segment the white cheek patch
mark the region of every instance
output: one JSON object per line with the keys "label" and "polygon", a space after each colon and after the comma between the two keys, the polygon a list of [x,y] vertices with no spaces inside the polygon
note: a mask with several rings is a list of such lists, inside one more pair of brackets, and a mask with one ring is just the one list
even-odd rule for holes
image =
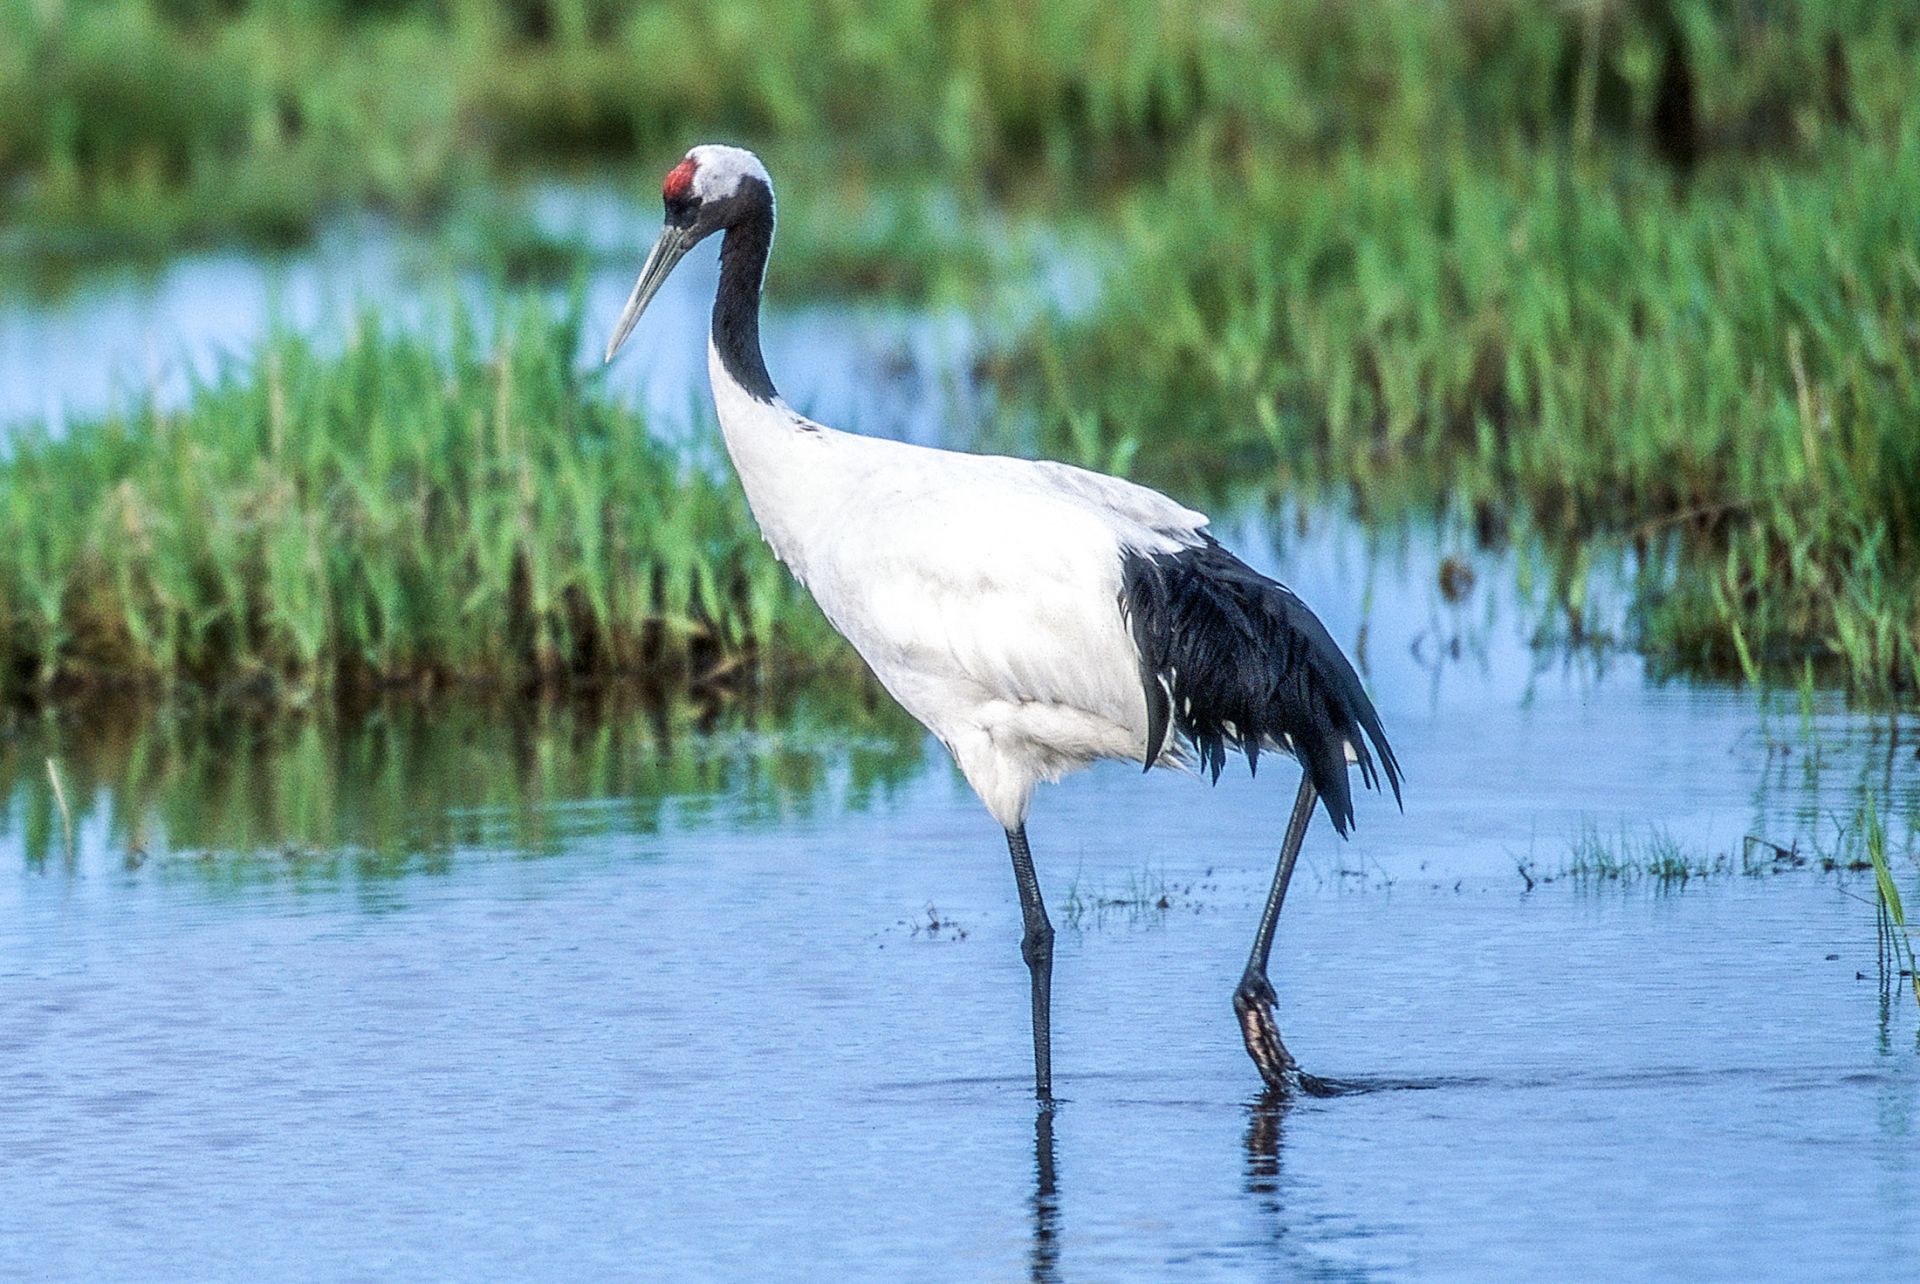
{"label": "white cheek patch", "polygon": [[733,195],[746,178],[756,178],[772,187],[767,172],[760,161],[753,153],[740,148],[722,145],[702,145],[689,152],[687,158],[695,163],[693,194],[702,201],[725,199]]}

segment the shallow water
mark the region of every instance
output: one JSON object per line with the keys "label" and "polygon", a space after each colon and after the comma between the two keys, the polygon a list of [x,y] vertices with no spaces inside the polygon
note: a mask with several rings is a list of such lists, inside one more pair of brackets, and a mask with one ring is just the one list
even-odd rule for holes
{"label": "shallow water", "polygon": [[[113,710],[6,727],[0,747],[0,1275],[66,1278],[759,1277],[1050,1279],[1511,1277],[1905,1278],[1920,1247],[1920,1037],[1912,994],[1879,968],[1869,876],[1808,866],[1740,873],[1744,836],[1836,852],[1863,801],[1886,813],[1903,886],[1914,888],[1920,728],[1813,700],[1806,709],[1711,686],[1653,682],[1631,655],[1530,646],[1554,608],[1521,591],[1531,552],[1476,552],[1450,527],[1370,532],[1329,514],[1224,522],[1229,541],[1290,581],[1360,655],[1408,775],[1406,812],[1368,796],[1350,844],[1317,819],[1280,930],[1274,970],[1289,1045],[1343,1096],[1264,1102],[1228,1009],[1295,780],[1284,762],[1218,784],[1110,765],[1041,792],[1030,829],[1056,924],[1056,1113],[1033,1110],[1018,909],[1000,837],[936,748],[902,719],[857,697],[790,710],[444,709],[355,723],[197,724]],[[324,334],[336,296],[395,289],[381,246],[352,242],[276,266],[189,259],[134,294],[83,290],[64,317],[0,321],[0,418],[104,405],[144,343],[196,370],[258,331],[271,291]],[[770,329],[770,361],[795,399],[829,421],[931,438],[955,412],[946,392],[971,343],[965,324],[862,313],[788,314]],[[696,423],[706,264],[677,278],[621,377],[668,425]],[[1628,855],[1659,843],[1727,871],[1681,883],[1577,875],[1573,845],[1585,834]],[[591,316],[612,316],[630,283],[623,268],[591,283]],[[1464,602],[1438,590],[1443,554],[1477,571]],[[1617,619],[1626,588],[1599,577],[1595,618]],[[74,814],[69,842],[50,785],[50,759]]]}
{"label": "shallow water", "polygon": [[[240,250],[211,250],[152,265],[131,265],[90,272],[53,296],[0,286],[0,434],[28,423],[64,427],[146,401],[176,407],[231,362],[246,359],[276,327],[326,340],[346,332],[368,309],[384,324],[433,327],[457,305],[485,329],[500,293],[469,252],[435,234],[408,231],[368,216],[344,217],[301,250],[268,257]],[[792,405],[836,426],[926,441],[979,419],[983,396],[964,375],[980,341],[973,320],[961,310],[929,312],[839,300],[814,305],[776,295],[762,331],[768,359]],[[642,409],[656,432],[673,436],[707,422],[705,333],[717,272],[717,241],[694,250],[652,304],[645,322],[606,374],[612,392]],[[576,254],[586,274],[580,364],[598,367],[612,321],[617,317],[658,226],[658,216],[604,185],[546,183],[529,189],[527,215],[545,236]],[[1085,287],[1064,275],[1046,286],[1054,295]],[[563,300],[571,287],[554,287],[549,295]]]}
{"label": "shallow water", "polygon": [[[1485,556],[1477,595],[1453,607],[1434,589],[1434,541],[1384,539],[1322,518],[1271,541],[1241,529],[1351,639],[1366,613],[1370,675],[1409,776],[1406,814],[1369,796],[1349,845],[1317,820],[1280,932],[1275,969],[1290,1046],[1352,1093],[1280,1107],[1261,1102],[1228,1008],[1293,782],[1283,763],[1256,781],[1097,769],[1041,793],[1031,829],[1056,923],[1057,1114],[1037,1120],[1031,1103],[1018,913],[998,834],[936,751],[897,719],[852,707],[756,718],[608,713],[394,715],[361,729],[147,730],[98,747],[79,726],[16,728],[0,880],[0,1271],[101,1279],[190,1262],[197,1277],[728,1275],[1100,1279],[1586,1275],[1899,1278],[1920,1246],[1920,1060],[1912,994],[1881,982],[1867,877],[1812,869],[1667,885],[1560,877],[1527,890],[1515,861],[1558,872],[1577,833],[1664,828],[1691,852],[1736,851],[1742,834],[1821,842],[1869,789],[1907,847],[1920,796],[1911,728],[1818,708],[1807,723],[1728,690],[1649,683],[1630,658],[1540,661],[1523,643],[1534,622]],[[78,813],[71,854],[46,803],[45,755],[60,760]]]}

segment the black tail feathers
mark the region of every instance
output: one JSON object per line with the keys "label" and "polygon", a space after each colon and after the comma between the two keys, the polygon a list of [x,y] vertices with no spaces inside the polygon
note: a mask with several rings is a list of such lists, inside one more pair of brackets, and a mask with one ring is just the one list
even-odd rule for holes
{"label": "black tail feathers", "polygon": [[1209,536],[1201,546],[1166,554],[1127,553],[1123,568],[1122,604],[1138,651],[1149,716],[1147,766],[1152,767],[1170,726],[1192,746],[1201,766],[1217,781],[1230,749],[1244,752],[1253,770],[1263,747],[1290,749],[1311,778],[1337,831],[1347,835],[1354,817],[1347,758],[1349,744],[1368,788],[1378,788],[1381,773],[1399,802],[1401,771],[1375,711],[1354,669],[1318,619],[1292,591],[1252,570]]}

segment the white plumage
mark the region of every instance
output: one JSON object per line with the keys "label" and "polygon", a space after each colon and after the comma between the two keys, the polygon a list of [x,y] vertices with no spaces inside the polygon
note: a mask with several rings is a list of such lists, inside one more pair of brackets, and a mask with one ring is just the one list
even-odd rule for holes
{"label": "white plumage", "polygon": [[1145,487],[1062,464],[962,453],[839,432],[805,420],[779,399],[767,404],[745,394],[710,348],[710,374],[724,437],[762,534],[894,697],[945,744],[994,818],[1010,831],[1025,821],[1034,784],[1102,758],[1145,761],[1148,724],[1137,652],[1121,610],[1123,553],[1164,553],[1194,546],[1207,518]]}
{"label": "white plumage", "polygon": [[1206,534],[1207,518],[1146,487],[1061,464],[955,452],[837,432],[798,415],[775,391],[758,343],[759,300],[775,224],[772,184],[758,158],[736,147],[695,147],[664,182],[665,223],[607,347],[609,361],[669,272],[690,247],[716,231],[724,234],[709,351],[710,378],[725,442],[763,536],[894,697],[944,743],[989,811],[1007,832],[1026,928],[1022,946],[1031,973],[1036,1094],[1050,1099],[1050,984],[1053,941],[1024,829],[1035,785],[1102,758],[1159,764],[1196,758],[1217,777],[1229,750],[1291,752],[1305,768],[1260,929],[1234,1001],[1249,1053],[1275,1090],[1307,1083],[1280,1039],[1266,967],[1275,922],[1316,796],[1343,834],[1353,818],[1347,762],[1374,784],[1378,765],[1398,795],[1399,769],[1357,675],[1312,613],[1290,591],[1248,569]]}

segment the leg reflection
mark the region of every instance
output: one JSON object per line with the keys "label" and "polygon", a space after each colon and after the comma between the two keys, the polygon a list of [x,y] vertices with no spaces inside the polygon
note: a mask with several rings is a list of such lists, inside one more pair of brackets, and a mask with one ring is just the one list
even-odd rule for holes
{"label": "leg reflection", "polygon": [[1042,1105],[1036,1114],[1034,1147],[1035,1157],[1035,1192],[1031,1202],[1033,1225],[1030,1255],[1030,1277],[1034,1284],[1056,1284],[1059,1279],[1059,1211],[1056,1184],[1052,1105]]}
{"label": "leg reflection", "polygon": [[[1247,1155],[1246,1188],[1249,1194],[1255,1196],[1264,1212],[1277,1218],[1282,1211],[1279,1190],[1280,1156],[1285,1115],[1294,1098],[1284,1090],[1269,1088],[1249,1106],[1249,1120],[1245,1143]],[[1276,1221],[1276,1235],[1282,1230]]]}

